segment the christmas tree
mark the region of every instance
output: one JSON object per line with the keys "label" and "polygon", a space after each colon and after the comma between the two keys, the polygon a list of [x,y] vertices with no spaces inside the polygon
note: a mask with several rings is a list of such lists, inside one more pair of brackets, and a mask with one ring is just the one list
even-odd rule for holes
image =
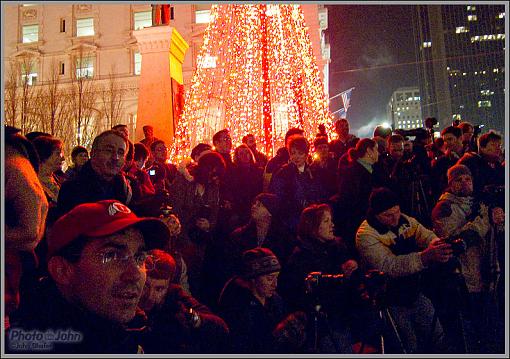
{"label": "christmas tree", "polygon": [[328,103],[300,5],[257,4],[253,5],[237,4],[213,5],[211,9],[211,20],[205,31],[203,44],[198,54],[196,71],[193,76],[191,87],[186,97],[184,108],[178,123],[170,157],[178,160],[189,155],[192,148],[200,142],[211,143],[213,134],[227,127],[230,131],[234,146],[240,145],[243,136],[251,132],[256,136],[264,152],[271,156],[284,142],[284,135],[289,128],[298,127],[304,130],[307,137],[315,136],[319,124],[325,124],[328,129],[332,126],[333,118],[329,111]]}

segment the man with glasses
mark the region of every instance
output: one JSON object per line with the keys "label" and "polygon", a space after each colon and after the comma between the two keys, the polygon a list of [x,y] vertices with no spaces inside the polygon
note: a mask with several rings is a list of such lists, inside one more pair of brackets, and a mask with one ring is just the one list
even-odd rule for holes
{"label": "man with glasses", "polygon": [[114,200],[107,200],[79,205],[56,221],[47,238],[47,269],[50,277],[41,278],[35,287],[26,292],[17,311],[11,316],[11,326],[7,336],[7,351],[14,353],[95,353],[141,353],[143,349],[136,331],[126,331],[127,324],[135,317],[137,306],[143,290],[146,278],[145,262],[147,257],[147,251],[156,248],[164,248],[169,239],[168,227],[157,218],[138,218],[126,205]]}
{"label": "man with glasses", "polygon": [[84,164],[82,169],[78,175],[73,179],[63,183],[59,193],[57,204],[60,215],[64,214],[77,205],[83,203],[94,202],[107,199],[115,199],[127,205],[131,202],[132,190],[128,181],[122,172],[125,161],[128,148],[128,140],[124,135],[117,131],[109,130],[98,135],[93,141],[90,160]]}

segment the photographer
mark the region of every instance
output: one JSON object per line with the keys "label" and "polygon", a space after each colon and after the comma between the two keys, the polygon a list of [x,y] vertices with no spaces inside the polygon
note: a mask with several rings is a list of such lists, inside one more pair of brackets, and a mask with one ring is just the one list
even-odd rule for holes
{"label": "photographer", "polygon": [[[464,242],[466,247],[464,252],[457,255],[463,280],[467,289],[467,307],[463,309],[453,295],[446,295],[447,303],[443,302],[437,309],[443,315],[444,323],[449,325],[455,322],[454,317],[457,310],[463,310],[462,316],[465,320],[460,325],[466,325],[466,337],[462,338],[468,346],[468,352],[485,352],[483,335],[490,332],[486,321],[488,310],[495,303],[490,303],[488,299],[493,291],[499,270],[497,258],[497,244],[491,230],[491,222],[498,226],[504,219],[490,213],[488,206],[475,200],[473,196],[473,183],[471,173],[465,165],[455,165],[448,170],[448,187],[441,196],[432,213],[434,228],[435,233],[442,237],[459,238]],[[445,283],[446,288],[439,288],[443,291],[447,291],[452,284],[449,278],[449,283]],[[452,328],[445,328],[446,333]],[[445,278],[444,272],[441,277]],[[449,333],[454,335],[459,333]]]}
{"label": "photographer", "polygon": [[433,232],[427,229],[414,218],[401,213],[397,195],[385,188],[378,188],[371,193],[367,218],[357,230],[356,243],[362,262],[366,267],[376,269],[385,273],[388,277],[385,303],[396,324],[396,328],[401,340],[400,346],[408,353],[444,352],[442,327],[439,322],[433,323],[434,309],[430,300],[423,295],[420,288],[420,273],[426,268],[435,264],[447,262],[451,258],[452,252],[450,245],[442,242]]}

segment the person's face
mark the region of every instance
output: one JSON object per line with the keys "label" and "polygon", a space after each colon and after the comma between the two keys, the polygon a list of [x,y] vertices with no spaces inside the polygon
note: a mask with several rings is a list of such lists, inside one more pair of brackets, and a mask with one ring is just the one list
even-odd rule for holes
{"label": "person's face", "polygon": [[251,216],[255,221],[259,220],[272,218],[270,213],[264,205],[260,201],[256,200],[251,207]]}
{"label": "person's face", "polygon": [[147,159],[146,158],[142,158],[140,159],[135,161],[136,168],[140,170],[142,170],[144,167],[146,163]]}
{"label": "person's face", "polygon": [[50,157],[45,161],[45,165],[50,169],[52,173],[54,172],[62,169],[62,166],[65,160],[63,153],[63,151],[61,148],[58,148],[54,149]]}
{"label": "person's face", "polygon": [[240,164],[250,164],[252,160],[252,154],[250,150],[246,148],[239,148],[237,151],[237,158]]}
{"label": "person's face", "polygon": [[450,184],[450,189],[452,193],[458,196],[465,197],[471,196],[473,193],[473,185],[472,178],[470,175],[466,174],[465,175],[461,175],[455,178]]}
{"label": "person's face", "polygon": [[275,272],[265,275],[259,276],[253,279],[254,289],[258,294],[259,296],[267,299],[271,297],[275,294],[278,280],[279,272]]}
{"label": "person's face", "polygon": [[391,142],[389,146],[389,153],[392,157],[393,158],[397,160],[401,158],[402,158],[404,151],[404,142]]}
{"label": "person's face", "polygon": [[404,152],[407,153],[411,153],[413,150],[413,146],[412,141],[405,141],[404,144]]}
{"label": "person's face", "polygon": [[307,153],[298,149],[294,147],[291,147],[289,152],[290,160],[293,163],[298,167],[301,167],[305,165],[307,156]]}
{"label": "person's face", "polygon": [[366,156],[371,163],[373,164],[377,162],[379,157],[378,144],[377,146],[377,142],[373,148],[367,148],[367,156]]}
{"label": "person's face", "polygon": [[220,153],[230,153],[232,148],[232,142],[231,138],[229,134],[222,133],[218,139],[216,143],[214,143],[215,149]]}
{"label": "person's face", "polygon": [[400,218],[401,214],[399,205],[397,205],[387,210],[380,213],[380,214],[376,215],[376,219],[382,224],[389,227],[395,227],[398,225]]}
{"label": "person's face", "polygon": [[328,144],[322,144],[318,146],[317,145],[316,152],[318,154],[319,158],[323,158],[324,159],[328,157],[329,152],[329,148]]}
{"label": "person's face", "polygon": [[167,293],[170,280],[168,279],[158,279],[147,277],[141,298],[138,306],[146,312],[150,312],[154,307],[160,307],[163,303],[165,299]]}
{"label": "person's face", "polygon": [[89,157],[87,152],[82,152],[77,155],[76,156],[74,162],[76,167],[80,167],[82,166],[88,161]]}
{"label": "person's face", "polygon": [[502,153],[501,144],[501,140],[494,140],[488,142],[485,148],[484,148],[480,146],[480,153],[492,159],[499,159]]}
{"label": "person's face", "polygon": [[101,140],[97,145],[97,148],[93,149],[91,155],[91,164],[96,172],[101,176],[105,178],[111,178],[120,173],[121,170],[124,165],[127,151],[127,144],[122,138],[116,135],[108,135]]}
{"label": "person's face", "polygon": [[254,136],[248,136],[246,140],[246,145],[251,148],[256,148],[256,141]]}
{"label": "person's face", "polygon": [[318,238],[322,241],[330,241],[335,239],[334,232],[334,225],[332,219],[331,213],[329,211],[325,211],[322,216],[322,218],[319,226],[317,230],[317,234]]}
{"label": "person's face", "polygon": [[154,159],[159,162],[165,162],[168,158],[168,150],[165,144],[164,144],[161,143],[156,146],[155,146],[153,154]]}
{"label": "person's face", "polygon": [[152,138],[154,136],[153,129],[154,128],[147,128],[143,129],[144,134],[146,138]]}
{"label": "person's face", "polygon": [[462,135],[462,142],[466,143],[470,142],[474,134],[474,130],[471,126],[470,129],[469,127],[466,133],[465,131]]}
{"label": "person's face", "polygon": [[458,138],[456,136],[451,133],[447,133],[442,136],[447,150],[458,152],[462,149],[462,142],[461,138],[462,137]]}
{"label": "person's face", "polygon": [[120,133],[127,138],[129,138],[129,131],[127,127],[128,126],[122,126],[124,127],[120,127],[114,130]]}
{"label": "person's face", "polygon": [[86,244],[77,263],[70,263],[71,271],[69,286],[69,292],[75,303],[102,317],[118,323],[127,323],[134,317],[136,308],[142,293],[146,279],[145,264],[146,253],[143,235],[138,229],[132,227],[112,235],[94,239]]}
{"label": "person's face", "polygon": [[337,134],[342,137],[347,137],[349,133],[349,123],[345,121],[344,121],[337,123],[336,130]]}

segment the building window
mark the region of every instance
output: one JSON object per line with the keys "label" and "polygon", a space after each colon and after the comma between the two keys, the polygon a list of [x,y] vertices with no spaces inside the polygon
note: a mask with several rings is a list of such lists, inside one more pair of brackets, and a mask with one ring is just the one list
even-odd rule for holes
{"label": "building window", "polygon": [[482,101],[478,101],[478,107],[481,108],[486,108],[491,107],[491,101],[489,100],[486,100]]}
{"label": "building window", "polygon": [[477,21],[477,15],[468,15],[467,19],[469,20],[467,21]]}
{"label": "building window", "polygon": [[473,11],[477,9],[475,8],[477,7],[468,5],[467,8],[468,11]]}
{"label": "building window", "polygon": [[140,75],[141,73],[141,65],[142,57],[140,52],[134,52],[134,74],[136,75]]}
{"label": "building window", "polygon": [[94,65],[94,57],[90,56],[86,57],[76,58],[76,77],[79,78],[91,78],[93,77]]}
{"label": "building window", "polygon": [[28,43],[37,42],[38,40],[38,26],[37,24],[35,25],[27,25],[23,26],[22,31],[22,42],[24,43]]}
{"label": "building window", "polygon": [[[28,61],[27,63],[23,63],[21,67],[21,74],[22,84],[27,84],[30,86],[36,85],[37,81],[38,74],[37,71],[37,67],[35,61]],[[29,70],[26,66],[30,66]]]}
{"label": "building window", "polygon": [[497,15],[497,19],[503,19],[505,16],[505,12],[502,12]]}
{"label": "building window", "polygon": [[64,62],[60,62],[59,65],[59,73],[60,75],[64,75],[65,73],[65,64]]}
{"label": "building window", "polygon": [[465,27],[463,26],[459,26],[461,27],[456,27],[456,32],[457,34],[462,33],[466,33],[470,31]]}
{"label": "building window", "polygon": [[138,30],[143,28],[152,26],[152,11],[145,11],[141,12],[135,12],[134,15],[134,30]]}
{"label": "building window", "polygon": [[430,48],[431,46],[431,41],[427,41],[429,42],[423,42],[422,47],[425,48]]}
{"label": "building window", "polygon": [[60,19],[60,31],[61,33],[65,33],[66,31],[66,23],[65,19]]}
{"label": "building window", "polygon": [[195,22],[198,24],[205,24],[210,22],[210,10],[197,10],[195,13]]}
{"label": "building window", "polygon": [[77,32],[76,35],[77,37],[84,36],[93,36],[94,34],[94,22],[93,18],[86,18],[84,19],[78,19],[76,23]]}

